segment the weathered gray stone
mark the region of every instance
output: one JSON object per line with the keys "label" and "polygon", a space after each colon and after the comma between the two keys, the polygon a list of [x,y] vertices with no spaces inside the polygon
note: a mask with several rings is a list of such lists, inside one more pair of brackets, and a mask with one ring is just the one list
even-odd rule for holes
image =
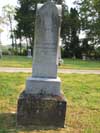
{"label": "weathered gray stone", "polygon": [[25,126],[29,126],[29,127],[34,125],[35,126],[49,126],[64,127],[65,118],[66,110],[66,101],[64,97],[63,96],[63,95],[58,96],[54,96],[46,95],[48,96],[40,95],[36,95],[28,94],[24,92],[20,95],[20,97],[19,98],[17,110],[18,114],[17,112],[17,123],[18,121],[17,125],[20,126],[18,125]]}
{"label": "weathered gray stone", "polygon": [[59,37],[60,23],[60,19],[57,7],[53,4],[55,3],[48,2],[47,3],[42,6],[42,7],[38,9],[36,17],[36,21],[35,38],[34,48],[33,65],[33,69],[32,76],[35,77],[53,78],[56,78],[57,76],[57,52],[59,40],[58,41]]}
{"label": "weathered gray stone", "polygon": [[28,49],[27,53],[27,57],[29,58],[33,57],[31,55],[31,49]]}
{"label": "weathered gray stone", "polygon": [[60,88],[60,84],[61,82],[59,78],[57,78],[57,67],[58,49],[60,34],[61,11],[61,6],[57,6],[53,3],[52,2],[48,2],[43,5],[38,5],[38,9],[36,17],[35,36],[34,48],[34,52],[32,70],[32,77],[29,77],[26,82],[26,86],[25,90],[20,96],[18,101],[17,114],[17,125],[28,126],[53,126],[64,127],[65,116],[66,112],[66,101],[62,95],[61,96]]}
{"label": "weathered gray stone", "polygon": [[[40,4],[38,5],[38,9],[36,17],[35,37],[34,47],[34,51],[32,71],[32,78],[28,78],[26,84],[26,92],[29,93],[34,94],[38,94],[43,91],[44,92],[47,94],[56,95],[60,95],[60,83],[61,83],[60,79],[57,78],[57,71],[58,61],[57,63],[59,44],[60,33],[61,15],[61,6],[57,6],[53,3],[52,2],[48,2],[45,4]],[[41,80],[42,78],[42,82]]]}
{"label": "weathered gray stone", "polygon": [[[62,13],[62,6],[60,5],[54,5],[56,6],[58,10],[58,14],[61,19]],[[37,10],[38,10],[44,5],[40,3],[39,3],[37,6]]]}
{"label": "weathered gray stone", "polygon": [[47,94],[52,95],[60,95],[60,82],[61,82],[59,78],[53,79],[49,78],[51,79],[45,78],[35,78],[31,77],[27,79],[26,84],[26,93],[37,94],[42,94],[40,93],[47,95],[45,94],[49,95]]}

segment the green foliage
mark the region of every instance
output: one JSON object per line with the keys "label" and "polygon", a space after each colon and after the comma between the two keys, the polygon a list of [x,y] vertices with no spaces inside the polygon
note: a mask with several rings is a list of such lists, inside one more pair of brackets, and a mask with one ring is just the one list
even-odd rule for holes
{"label": "green foliage", "polygon": [[[23,36],[28,39],[29,39],[29,44],[31,44],[31,48],[33,47],[34,43],[34,37],[35,21],[36,7],[37,3],[43,3],[47,1],[45,0],[27,0],[29,1],[23,0],[19,0],[19,3],[20,7],[16,8],[16,12],[15,19],[16,19],[18,23],[16,32],[15,33],[18,39],[19,37],[21,41]],[[64,44],[65,44],[65,53],[71,54],[69,55],[72,56],[74,55],[77,56],[79,51],[79,40],[77,34],[77,33],[79,30],[80,21],[79,23],[78,11],[77,13],[76,9],[71,9],[71,11],[69,12],[67,7],[64,3],[63,6],[63,16],[61,36],[62,36]],[[56,3],[59,4],[63,3],[64,1],[55,0]],[[21,48],[21,44],[20,42],[20,46]]]}
{"label": "green foliage", "polygon": [[79,57],[80,57],[80,52],[79,54],[80,48],[79,43],[79,39],[78,35],[77,35],[80,29],[80,23],[78,13],[76,9],[74,8],[73,10],[71,7],[70,14],[70,24],[71,38],[70,49],[72,56]]}
{"label": "green foliage", "polygon": [[96,57],[100,59],[100,46],[95,49]]}
{"label": "green foliage", "polygon": [[[35,22],[36,13],[37,3],[43,3],[47,1],[48,0],[18,0],[19,5],[20,6],[16,8],[16,12],[15,19],[16,20],[18,24],[17,25],[17,30],[16,28],[15,33],[16,37],[20,39],[20,50],[22,46],[22,44],[21,44],[23,36],[25,39],[26,37],[27,43],[28,41],[27,45],[29,45],[29,48],[30,46],[33,51],[34,40],[34,36]],[[55,0],[57,3],[61,3],[63,1]]]}
{"label": "green foliage", "polygon": [[[94,45],[89,45],[88,39],[86,38],[84,39],[83,39],[81,48],[82,54],[84,54],[88,57],[90,57],[93,52],[95,55]],[[94,55],[94,57],[95,57],[95,56]]]}
{"label": "green foliage", "polygon": [[81,28],[86,34],[86,39],[91,43],[89,44],[95,47],[95,45],[99,45],[100,39],[100,27],[99,29],[100,25],[100,22],[99,9],[98,9],[100,2],[99,0],[84,0],[80,1],[76,0],[76,2],[78,6],[79,14],[81,22]]}
{"label": "green foliage", "polygon": [[2,51],[2,55],[8,55],[8,48],[9,46],[0,45],[0,50]]}
{"label": "green foliage", "polygon": [[64,10],[63,13],[63,17],[62,28],[61,35],[63,39],[63,43],[65,44],[64,47],[65,51],[64,49],[64,57],[71,57],[75,56],[76,57],[80,57],[80,49],[79,42],[79,38],[78,34],[80,30],[80,22],[78,13],[76,9],[75,8],[71,8],[70,11],[70,13],[66,7],[62,10]]}
{"label": "green foliage", "polygon": [[[92,53],[95,53],[95,46],[99,44],[100,42],[100,12],[99,5],[100,1],[98,0],[84,0],[80,1],[76,0],[76,2],[78,6],[78,8],[71,8],[69,12],[67,5],[65,5],[65,1],[63,0],[54,0],[56,4],[62,4],[63,9],[62,16],[61,35],[63,42],[63,50],[64,48],[63,55],[65,57],[76,57],[81,58],[82,53],[86,52],[85,54],[89,53],[89,57]],[[29,46],[33,51],[34,39],[35,21],[35,19],[37,3],[43,3],[47,1],[45,0],[18,0],[18,3],[20,5],[16,8],[16,12],[15,19],[17,22],[17,26],[14,30],[13,32],[16,39],[15,38],[15,42],[18,38],[20,41],[18,45],[16,45],[16,51],[18,46],[20,49],[20,56],[22,53],[22,44],[23,40],[26,41],[26,50],[27,52]],[[79,35],[80,31],[84,31],[86,34],[86,36],[80,45]]]}
{"label": "green foliage", "polygon": [[99,15],[100,15],[100,0],[93,0],[94,6]]}

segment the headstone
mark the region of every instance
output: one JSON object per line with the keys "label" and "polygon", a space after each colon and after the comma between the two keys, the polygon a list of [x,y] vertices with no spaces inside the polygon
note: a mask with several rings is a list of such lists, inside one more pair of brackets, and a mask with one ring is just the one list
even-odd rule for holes
{"label": "headstone", "polygon": [[82,60],[85,61],[86,59],[86,54],[82,54]]}
{"label": "headstone", "polygon": [[56,5],[52,2],[47,1],[44,5],[40,4],[38,5],[37,10],[36,18],[35,31],[34,53],[33,58],[32,73],[32,77],[29,77],[26,82],[26,86],[25,90],[20,96],[18,101],[17,116],[17,123],[18,125],[27,126],[33,125],[38,126],[53,126],[64,127],[65,116],[66,110],[66,101],[63,95],[61,94],[60,87],[61,82],[59,77],[57,77],[57,69],[58,47],[60,35],[61,12],[61,6]]}
{"label": "headstone", "polygon": [[29,58],[33,57],[31,55],[31,49],[28,49],[27,53],[27,57]]}

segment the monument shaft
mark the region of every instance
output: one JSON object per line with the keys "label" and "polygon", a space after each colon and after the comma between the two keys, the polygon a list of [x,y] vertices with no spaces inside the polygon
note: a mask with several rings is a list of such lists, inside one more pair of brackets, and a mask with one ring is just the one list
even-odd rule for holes
{"label": "monument shaft", "polygon": [[56,78],[57,76],[57,56],[58,40],[59,36],[60,18],[58,12],[58,11],[57,7],[52,4],[54,3],[49,3],[51,4],[47,4],[43,5],[40,9],[38,9],[36,17],[36,21],[35,38],[34,49],[33,64],[33,68],[32,75],[33,77]]}

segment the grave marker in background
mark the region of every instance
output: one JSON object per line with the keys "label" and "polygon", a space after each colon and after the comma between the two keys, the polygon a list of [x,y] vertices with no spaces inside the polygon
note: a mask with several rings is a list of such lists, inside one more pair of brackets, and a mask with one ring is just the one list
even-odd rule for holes
{"label": "grave marker in background", "polygon": [[27,53],[27,57],[30,58],[32,58],[31,53],[31,49],[28,49]]}

